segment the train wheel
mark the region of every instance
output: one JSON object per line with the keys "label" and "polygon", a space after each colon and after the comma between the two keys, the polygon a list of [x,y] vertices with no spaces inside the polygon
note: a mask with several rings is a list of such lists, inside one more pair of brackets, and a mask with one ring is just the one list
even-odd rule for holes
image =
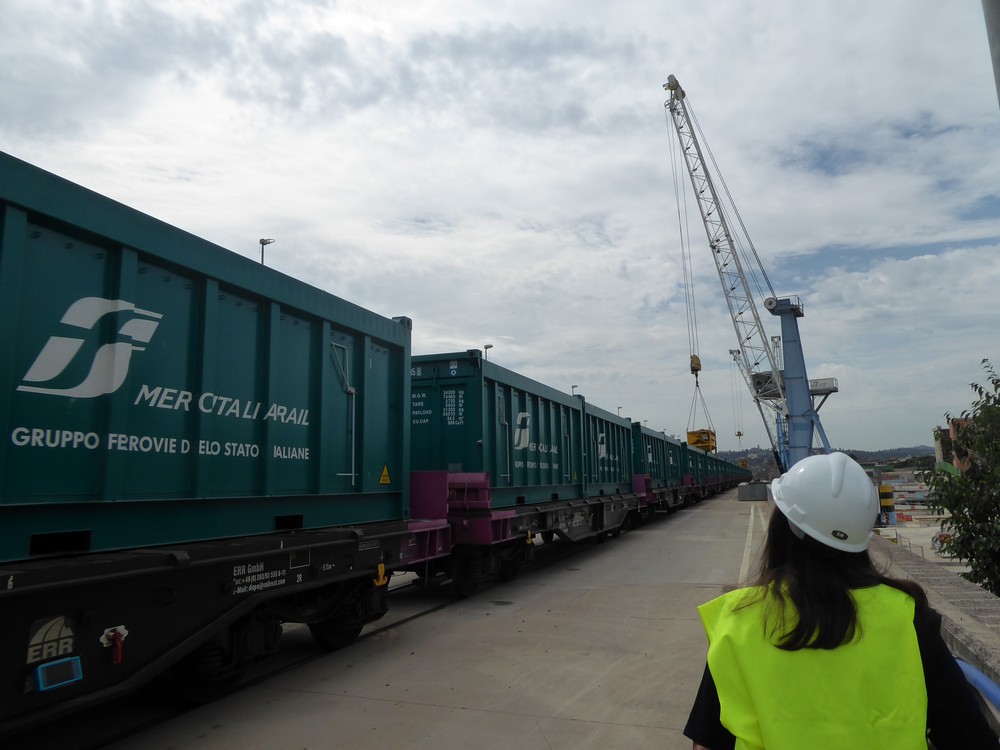
{"label": "train wheel", "polygon": [[227,667],[228,655],[226,651],[220,644],[212,642],[202,645],[194,652],[183,659],[172,668],[167,675],[167,683],[171,691],[181,699],[193,705],[203,705],[214,701],[230,693],[241,681],[243,674],[243,668]]}
{"label": "train wheel", "polygon": [[363,629],[363,625],[348,625],[331,619],[317,623],[310,624],[309,629],[314,642],[321,650],[332,651],[348,646],[356,640]]}
{"label": "train wheel", "polygon": [[455,559],[454,564],[453,584],[456,597],[461,599],[473,596],[478,591],[483,578],[483,559],[478,553],[468,557],[459,557]]}
{"label": "train wheel", "polygon": [[520,562],[516,555],[508,559],[500,559],[498,577],[503,581],[510,581],[514,579],[518,576],[520,569]]}

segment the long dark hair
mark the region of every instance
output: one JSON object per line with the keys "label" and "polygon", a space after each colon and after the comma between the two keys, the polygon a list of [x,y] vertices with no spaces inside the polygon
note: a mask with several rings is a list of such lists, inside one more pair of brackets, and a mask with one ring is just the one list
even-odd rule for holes
{"label": "long dark hair", "polygon": [[[859,635],[856,604],[849,591],[883,584],[901,590],[923,605],[927,604],[926,593],[914,582],[887,577],[876,569],[867,550],[855,553],[841,551],[825,545],[805,534],[801,540],[791,529],[787,519],[777,507],[772,506],[772,514],[760,560],[756,584],[773,606],[768,608],[768,619],[765,626],[776,636],[778,648],[791,651],[807,648],[832,649],[849,642]],[[788,603],[792,604],[798,621],[789,629]]]}

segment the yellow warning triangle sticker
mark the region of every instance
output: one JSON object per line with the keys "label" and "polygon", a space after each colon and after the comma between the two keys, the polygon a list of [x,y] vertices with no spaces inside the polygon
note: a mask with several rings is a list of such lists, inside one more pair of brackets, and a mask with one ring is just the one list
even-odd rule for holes
{"label": "yellow warning triangle sticker", "polygon": [[384,463],[379,482],[380,485],[386,485],[391,484],[391,480],[387,464]]}

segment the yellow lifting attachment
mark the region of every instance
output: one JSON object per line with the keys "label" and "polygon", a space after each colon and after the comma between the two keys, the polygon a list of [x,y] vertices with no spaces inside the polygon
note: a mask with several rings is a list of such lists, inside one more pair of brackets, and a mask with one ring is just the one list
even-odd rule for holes
{"label": "yellow lifting attachment", "polygon": [[700,429],[696,430],[689,430],[687,433],[687,444],[708,452],[713,452],[717,450],[716,434],[714,430],[708,429]]}

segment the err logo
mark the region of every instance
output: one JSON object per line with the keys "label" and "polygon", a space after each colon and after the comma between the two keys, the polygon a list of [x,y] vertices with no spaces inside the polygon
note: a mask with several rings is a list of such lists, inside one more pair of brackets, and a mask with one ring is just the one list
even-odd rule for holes
{"label": "err logo", "polygon": [[64,615],[49,619],[36,621],[31,627],[27,655],[27,665],[69,654],[74,652],[74,631],[72,623]]}
{"label": "err logo", "polygon": [[100,345],[82,382],[66,387],[53,385],[77,358],[87,340],[85,332],[78,337],[55,335],[48,340],[23,378],[17,390],[27,392],[78,398],[92,398],[115,392],[125,381],[133,351],[143,351],[158,327],[162,314],[140,309],[131,302],[94,297],[85,297],[73,302],[59,321],[64,325],[79,329],[83,332],[94,330],[102,320],[109,316],[121,313],[131,313],[118,328],[117,341]]}

